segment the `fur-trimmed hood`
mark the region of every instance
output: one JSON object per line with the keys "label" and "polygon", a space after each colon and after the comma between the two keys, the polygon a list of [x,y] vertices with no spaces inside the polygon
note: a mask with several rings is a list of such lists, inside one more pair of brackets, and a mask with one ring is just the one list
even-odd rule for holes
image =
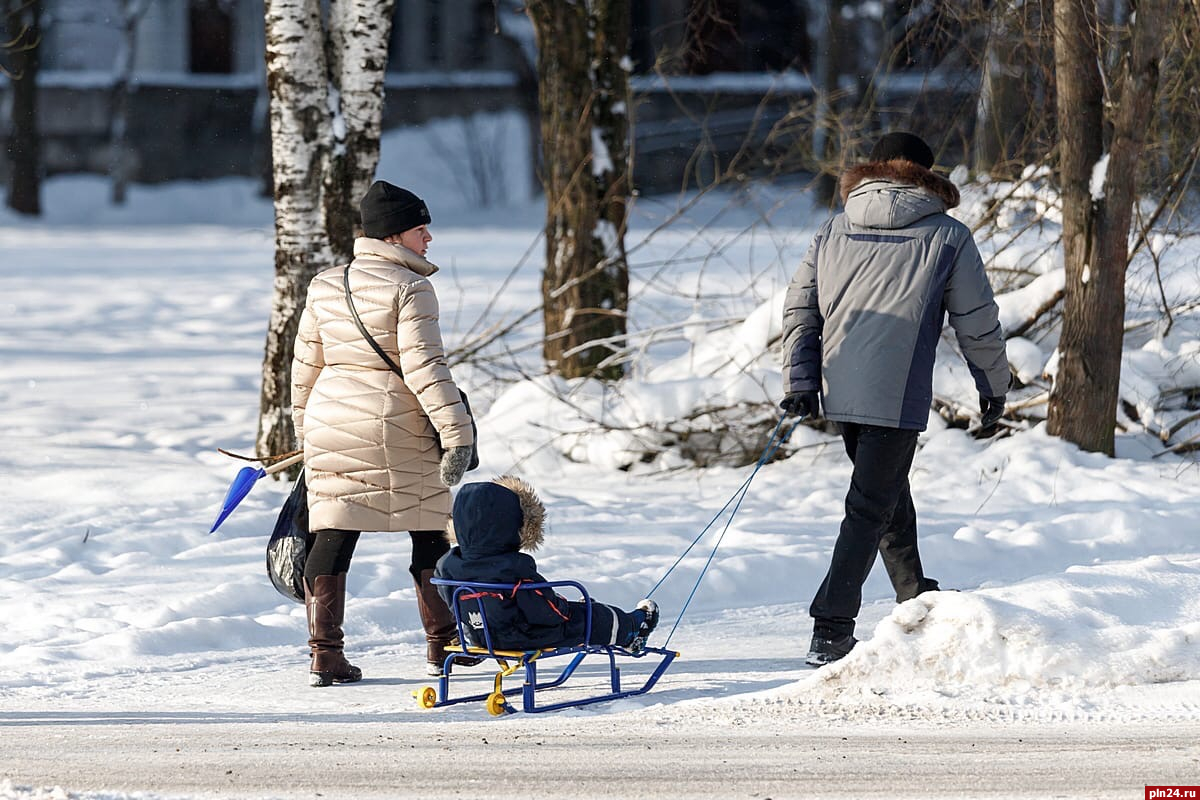
{"label": "fur-trimmed hood", "polygon": [[840,194],[844,205],[853,191],[861,184],[868,181],[885,181],[898,184],[905,184],[925,190],[944,202],[946,209],[956,208],[960,201],[960,195],[956,186],[949,180],[917,164],[906,160],[898,159],[884,162],[869,162],[852,167],[842,174],[840,181]]}
{"label": "fur-trimmed hood", "polygon": [[885,162],[869,162],[849,169],[841,178],[841,193],[847,217],[855,224],[875,228],[894,229],[906,227],[924,217],[945,211],[958,205],[960,199],[959,192],[952,182],[921,166],[905,160],[894,160]]}
{"label": "fur-trimmed hood", "polygon": [[504,475],[487,482],[470,483],[463,486],[455,498],[452,515],[446,531],[449,542],[459,547],[465,557],[485,556],[520,550],[534,551],[543,543],[545,508],[531,485],[516,476]]}
{"label": "fur-trimmed hood", "polygon": [[544,505],[531,485],[522,479],[512,475],[504,475],[493,479],[493,483],[503,486],[517,495],[522,515],[522,523],[519,531],[520,549],[529,552],[537,550],[544,541],[544,531],[545,509]]}

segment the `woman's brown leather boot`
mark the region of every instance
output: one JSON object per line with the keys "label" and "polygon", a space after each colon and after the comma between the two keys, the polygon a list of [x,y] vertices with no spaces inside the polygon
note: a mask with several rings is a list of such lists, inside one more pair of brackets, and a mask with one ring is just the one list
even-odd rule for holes
{"label": "woman's brown leather boot", "polygon": [[[414,576],[418,608],[427,639],[427,673],[432,676],[442,676],[444,669],[445,660],[447,656],[446,646],[458,643],[456,622],[453,615],[430,580],[434,573],[433,569],[424,569]],[[474,666],[483,662],[481,658],[460,655],[455,657],[453,663],[459,666]]]}
{"label": "woman's brown leather boot", "polygon": [[430,580],[434,573],[433,569],[424,569],[414,577],[419,614],[427,638],[427,673],[432,676],[439,676],[443,674],[444,661],[447,655],[445,647],[449,645],[456,635],[456,625],[452,614]]}
{"label": "woman's brown leather boot", "polygon": [[344,620],[346,572],[335,575],[321,575],[311,581],[304,579],[305,595],[311,653],[310,676],[310,686],[321,687],[333,684],[358,682],[362,677],[361,670],[347,661],[343,652],[344,636],[342,626]]}

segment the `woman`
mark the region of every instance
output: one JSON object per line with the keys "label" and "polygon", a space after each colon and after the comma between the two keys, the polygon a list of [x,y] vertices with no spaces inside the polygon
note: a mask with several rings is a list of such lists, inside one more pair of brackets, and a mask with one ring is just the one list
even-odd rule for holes
{"label": "woman", "polygon": [[[468,466],[474,437],[469,414],[447,367],[438,321],[438,303],[429,278],[438,268],[424,258],[430,241],[428,208],[414,193],[379,180],[371,186],[360,205],[364,236],[355,240],[353,263],[323,271],[311,281],[295,344],[292,377],[293,418],[297,436],[303,443],[310,526],[315,535],[305,566],[305,593],[311,652],[310,685],[358,682],[362,672],[344,658],[342,630],[347,572],[361,531],[409,531],[412,543],[411,571],[428,643],[429,674],[441,674],[446,648],[456,631],[452,616],[430,581],[437,560],[449,549],[443,533],[450,511],[449,487],[459,482]],[[347,297],[349,292],[364,329],[403,372],[403,378],[390,368],[360,331]]]}

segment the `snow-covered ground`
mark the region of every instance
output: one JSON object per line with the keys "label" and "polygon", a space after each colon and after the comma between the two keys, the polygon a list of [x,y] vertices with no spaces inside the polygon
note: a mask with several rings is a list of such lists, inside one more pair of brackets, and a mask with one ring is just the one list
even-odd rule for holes
{"label": "snow-covered ground", "polygon": [[[924,563],[948,591],[895,605],[881,567],[867,581],[858,648],[842,662],[815,672],[802,666],[809,630],[806,610],[837,532],[850,467],[836,439],[804,427],[794,433],[787,457],[760,470],[670,645],[683,656],[646,696],[545,716],[490,719],[479,703],[422,712],[409,695],[424,685],[423,644],[409,577],[407,536],[364,535],[349,578],[348,651],[367,676],[362,684],[321,691],[307,689],[304,610],[274,593],[263,572],[264,545],[288,485],[263,480],[215,535],[206,534],[238,465],[215,448],[252,449],[259,371],[272,285],[271,207],[244,181],[134,188],[128,209],[109,208],[99,179],[63,178],[48,184],[46,221],[32,223],[0,214],[0,641],[0,754],[0,798],[207,796],[301,796],[297,790],[173,779],[132,742],[200,735],[202,722],[220,739],[264,736],[262,723],[345,735],[503,741],[511,758],[534,757],[532,736],[619,735],[626,741],[683,741],[691,732],[735,750],[767,736],[952,736],[992,743],[1016,730],[1045,743],[1100,736],[1104,763],[1122,756],[1122,731],[1155,731],[1177,755],[1156,773],[1128,772],[1105,796],[1138,796],[1147,782],[1183,783],[1200,768],[1200,579],[1200,470],[1193,456],[1162,455],[1162,443],[1133,425],[1120,438],[1118,460],[1081,452],[1031,424],[1007,439],[978,440],[932,416],[912,473]],[[649,234],[671,211],[666,200],[645,200],[633,228],[633,326],[646,334],[627,385],[610,396],[594,385],[494,376],[501,368],[467,363],[455,370],[479,407],[483,464],[475,479],[513,470],[538,487],[549,508],[549,536],[538,558],[544,575],[582,580],[603,600],[630,606],[650,589],[746,479],[752,468],[722,465],[700,470],[653,433],[654,424],[718,399],[748,407],[781,391],[769,343],[780,291],[822,217],[799,192],[709,198],[664,231]],[[444,330],[452,348],[538,303],[541,208],[526,197],[494,210],[466,208],[452,182],[400,172],[393,138],[379,175],[410,186],[430,202]],[[1197,324],[1184,318],[1165,336],[1148,335],[1126,360],[1126,393],[1151,422],[1154,391],[1196,375]],[[1025,783],[981,769],[980,796],[1077,795],[995,744],[996,761]],[[655,595],[664,610],[663,641],[725,522],[722,517]],[[1163,257],[1171,291],[1200,293],[1183,244]],[[947,351],[938,393],[968,407],[973,401]],[[1051,234],[1043,231],[1004,256],[1028,267]],[[388,796],[331,781],[309,787],[325,797]],[[729,796],[760,796],[752,772],[729,772]],[[809,756],[764,749],[765,773]],[[1034,381],[1054,348],[1023,348]],[[622,750],[632,769],[656,769],[657,758]],[[805,784],[772,784],[769,796],[805,796]],[[1038,302],[1015,295],[1001,301],[1014,317]],[[536,321],[507,341],[516,349],[536,339]],[[469,794],[481,788],[447,773],[445,785]],[[116,758],[86,769],[93,747]],[[862,796],[886,796],[884,778]]]}

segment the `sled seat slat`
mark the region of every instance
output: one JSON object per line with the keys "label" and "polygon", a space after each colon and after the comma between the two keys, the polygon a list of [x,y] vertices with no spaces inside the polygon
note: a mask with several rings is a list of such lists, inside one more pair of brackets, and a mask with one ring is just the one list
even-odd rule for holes
{"label": "sled seat slat", "polygon": [[528,651],[506,650],[495,649],[491,650],[485,647],[468,646],[458,645],[450,645],[445,647],[446,653],[457,653],[489,657],[490,656],[498,656],[517,659],[525,656],[530,653],[535,653],[538,651]]}

